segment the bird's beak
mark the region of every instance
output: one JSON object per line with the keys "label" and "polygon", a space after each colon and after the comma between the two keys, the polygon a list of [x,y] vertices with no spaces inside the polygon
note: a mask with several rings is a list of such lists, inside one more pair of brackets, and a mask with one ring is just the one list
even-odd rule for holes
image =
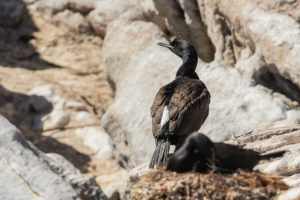
{"label": "bird's beak", "polygon": [[157,42],[157,45],[171,49],[173,49],[173,45],[172,47],[171,45],[159,42],[158,44]]}

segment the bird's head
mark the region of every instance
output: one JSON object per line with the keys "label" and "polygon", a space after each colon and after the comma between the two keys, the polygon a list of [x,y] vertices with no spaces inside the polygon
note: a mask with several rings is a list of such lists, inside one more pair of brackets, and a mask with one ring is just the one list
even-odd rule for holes
{"label": "bird's head", "polygon": [[176,38],[168,44],[162,43],[161,42],[157,43],[157,45],[168,48],[169,49],[174,53],[181,58],[183,58],[185,54],[196,53],[197,56],[197,53],[195,49],[191,44],[184,40],[179,38]]}

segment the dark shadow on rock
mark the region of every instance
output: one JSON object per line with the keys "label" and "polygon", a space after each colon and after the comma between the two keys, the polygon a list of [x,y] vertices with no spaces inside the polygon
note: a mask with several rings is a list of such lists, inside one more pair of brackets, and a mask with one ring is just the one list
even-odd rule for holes
{"label": "dark shadow on rock", "polygon": [[61,155],[62,155],[78,169],[80,169],[83,173],[87,171],[86,167],[87,165],[91,160],[89,156],[78,151],[71,146],[66,144],[64,144],[56,140],[56,139],[52,137],[38,136],[40,137],[35,137],[34,140],[35,140],[34,145],[42,151],[46,153],[57,153]]}
{"label": "dark shadow on rock", "polygon": [[257,83],[269,88],[275,92],[277,92],[281,93],[285,95],[292,100],[300,103],[300,88],[290,80],[282,76],[279,72],[275,64],[271,64],[261,68],[253,74],[253,78],[256,82]]}
{"label": "dark shadow on rock", "polygon": [[41,70],[51,68],[62,68],[59,66],[48,62],[42,59],[37,51],[30,41],[38,39],[32,34],[38,30],[33,21],[26,7],[26,4],[21,0],[1,0],[0,3],[0,64],[6,67],[17,67],[24,68],[32,70]]}
{"label": "dark shadow on rock", "polygon": [[10,91],[0,85],[0,113],[13,124],[19,128],[26,138],[30,141],[38,148],[42,151],[46,153],[57,153],[63,156],[68,160],[76,167],[82,171],[85,171],[86,166],[90,161],[90,156],[79,152],[71,146],[60,142],[52,137],[47,137],[42,135],[42,118],[53,110],[53,106],[45,97],[36,95],[27,95],[15,92]]}

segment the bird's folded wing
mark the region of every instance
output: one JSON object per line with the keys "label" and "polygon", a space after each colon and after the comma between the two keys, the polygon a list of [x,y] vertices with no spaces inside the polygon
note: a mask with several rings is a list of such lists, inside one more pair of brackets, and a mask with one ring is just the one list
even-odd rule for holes
{"label": "bird's folded wing", "polygon": [[154,99],[153,104],[151,107],[152,126],[152,131],[154,136],[156,136],[157,135],[160,128],[160,124],[161,122],[164,105],[168,95],[172,92],[170,89],[169,84],[161,88],[160,89]]}
{"label": "bird's folded wing", "polygon": [[[170,120],[169,131],[172,132],[176,130],[177,128],[181,126],[182,121],[187,114],[191,111],[191,109],[205,110],[207,109],[203,109],[209,105],[210,97],[210,95],[205,85],[201,81],[197,80],[193,80],[183,84],[181,84],[176,87],[174,92],[170,100],[169,107],[169,116]],[[202,113],[205,115],[208,113]]]}

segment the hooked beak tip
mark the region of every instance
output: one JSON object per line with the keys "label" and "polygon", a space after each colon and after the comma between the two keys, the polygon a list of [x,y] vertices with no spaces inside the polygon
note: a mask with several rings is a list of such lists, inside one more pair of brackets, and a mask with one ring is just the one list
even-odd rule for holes
{"label": "hooked beak tip", "polygon": [[171,45],[159,42],[158,41],[157,45],[168,48],[172,48],[172,46]]}

